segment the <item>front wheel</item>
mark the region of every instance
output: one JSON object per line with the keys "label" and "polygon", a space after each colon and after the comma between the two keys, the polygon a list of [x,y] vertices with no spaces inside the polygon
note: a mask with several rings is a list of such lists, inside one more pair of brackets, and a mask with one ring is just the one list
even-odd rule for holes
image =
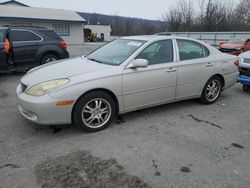
{"label": "front wheel", "polygon": [[211,104],[215,103],[218,99],[221,93],[222,89],[222,82],[220,78],[216,76],[209,79],[204,88],[200,99],[203,104]]}
{"label": "front wheel", "polygon": [[106,128],[113,120],[115,118],[116,112],[116,105],[113,98],[108,94],[106,92],[100,91],[95,91],[87,94],[82,97],[77,103],[73,111],[73,121],[76,126],[88,132],[94,132],[99,131]]}

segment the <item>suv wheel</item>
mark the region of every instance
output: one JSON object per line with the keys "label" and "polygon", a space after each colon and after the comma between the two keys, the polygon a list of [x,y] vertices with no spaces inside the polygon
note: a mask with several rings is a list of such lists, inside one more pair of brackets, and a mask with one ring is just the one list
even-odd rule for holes
{"label": "suv wheel", "polygon": [[55,61],[59,59],[56,55],[50,54],[48,55],[43,56],[42,61],[41,59],[41,64],[45,64]]}
{"label": "suv wheel", "polygon": [[95,132],[104,129],[112,122],[115,117],[116,113],[116,105],[113,98],[108,94],[102,91],[95,91],[87,94],[82,97],[77,103],[73,111],[73,121],[76,126],[86,131],[91,132]]}
{"label": "suv wheel", "polygon": [[220,95],[222,90],[222,82],[220,78],[216,76],[209,79],[204,88],[200,99],[203,104],[212,104],[216,102]]}

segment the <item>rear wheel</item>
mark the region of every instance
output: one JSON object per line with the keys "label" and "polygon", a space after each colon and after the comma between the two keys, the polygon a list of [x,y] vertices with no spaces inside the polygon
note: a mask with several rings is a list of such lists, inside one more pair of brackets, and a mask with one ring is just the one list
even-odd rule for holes
{"label": "rear wheel", "polygon": [[112,122],[115,117],[116,111],[116,105],[113,98],[108,94],[102,91],[95,91],[87,94],[82,97],[77,103],[74,109],[73,114],[73,121],[76,126],[86,131],[91,132],[95,132],[104,129]]}
{"label": "rear wheel", "polygon": [[50,54],[43,56],[43,57],[41,61],[41,64],[45,64],[55,61],[59,59],[56,55],[52,54]]}
{"label": "rear wheel", "polygon": [[203,90],[202,95],[200,99],[203,104],[211,104],[215,103],[218,99],[221,93],[222,89],[222,82],[220,78],[216,76],[208,80],[208,81],[205,86]]}
{"label": "rear wheel", "polygon": [[248,92],[250,90],[250,86],[243,84],[242,89],[244,90],[242,91]]}

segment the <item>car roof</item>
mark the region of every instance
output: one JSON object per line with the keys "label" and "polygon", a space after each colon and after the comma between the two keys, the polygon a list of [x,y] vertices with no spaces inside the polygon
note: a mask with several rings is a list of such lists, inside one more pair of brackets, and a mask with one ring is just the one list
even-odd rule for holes
{"label": "car roof", "polygon": [[192,38],[184,37],[176,36],[160,35],[142,35],[140,36],[133,36],[121,37],[121,39],[135,40],[150,41],[164,40],[169,39],[180,39],[194,41],[201,43],[203,43],[203,42]]}

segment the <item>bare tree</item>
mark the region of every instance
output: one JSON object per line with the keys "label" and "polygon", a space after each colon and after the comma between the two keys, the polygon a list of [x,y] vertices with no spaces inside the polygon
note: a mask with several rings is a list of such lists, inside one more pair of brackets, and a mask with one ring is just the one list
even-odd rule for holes
{"label": "bare tree", "polygon": [[164,15],[163,14],[163,18],[167,23],[169,27],[169,30],[174,31],[182,30],[189,31],[194,19],[194,10],[192,0],[179,0],[176,5],[176,6],[171,8],[169,12]]}
{"label": "bare tree", "polygon": [[163,19],[167,22],[168,28],[168,30],[173,31],[178,31],[181,25],[182,21],[182,15],[180,11],[181,10],[179,10],[175,8],[176,9],[171,9],[169,12],[164,15],[163,14]]}
{"label": "bare tree", "polygon": [[235,21],[237,21],[241,24],[248,24],[249,26],[250,22],[250,1],[248,0],[242,0],[237,7],[235,11],[235,16],[237,20]]}

